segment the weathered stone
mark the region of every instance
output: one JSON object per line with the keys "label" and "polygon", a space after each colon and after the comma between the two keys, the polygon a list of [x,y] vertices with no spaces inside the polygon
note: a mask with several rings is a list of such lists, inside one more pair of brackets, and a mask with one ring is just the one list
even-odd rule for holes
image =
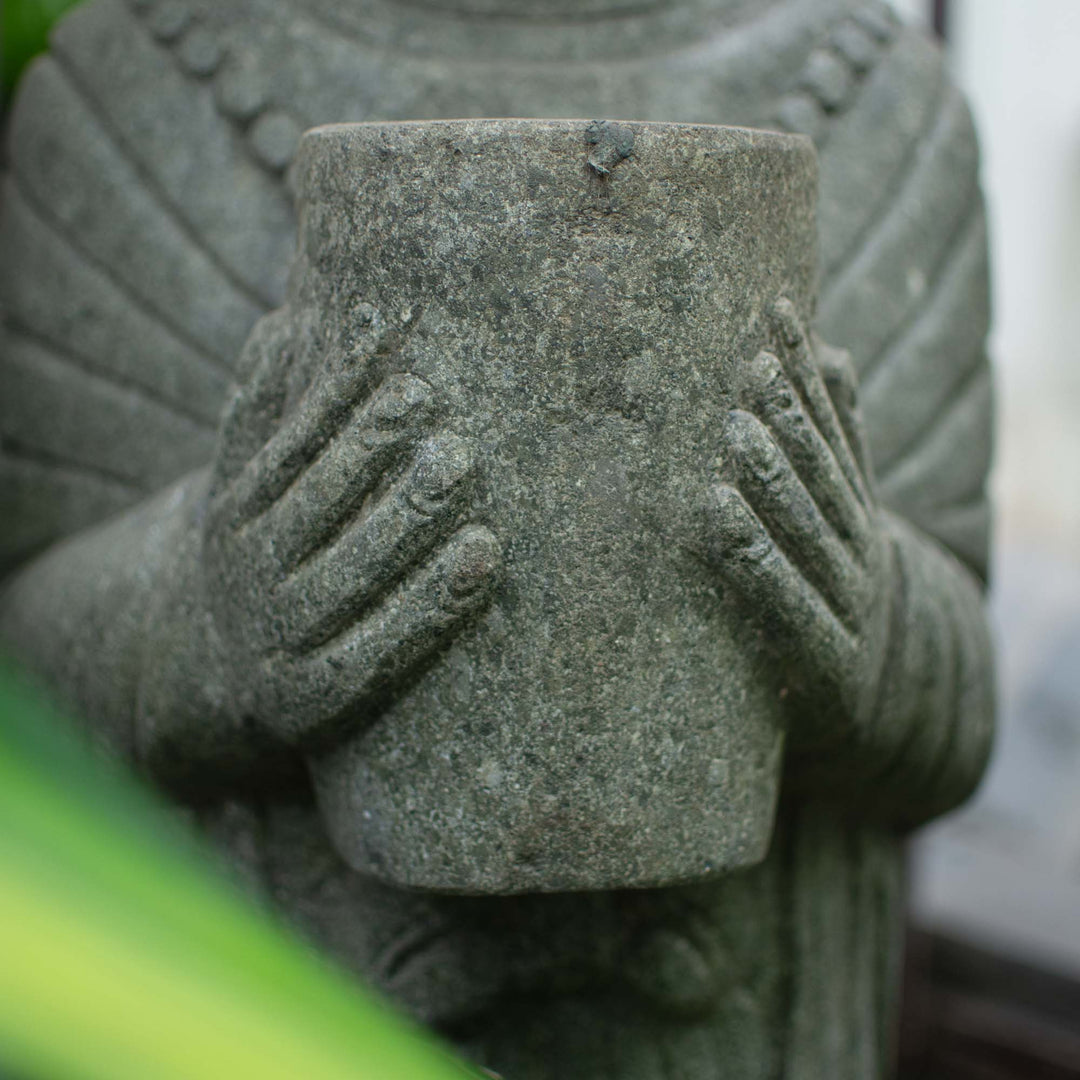
{"label": "weathered stone", "polygon": [[[13,523],[0,540],[5,570],[48,548],[6,582],[0,619],[4,642],[81,711],[102,737],[195,806],[211,832],[285,910],[346,963],[506,1075],[884,1076],[896,969],[902,830],[957,803],[984,765],[992,714],[991,661],[979,596],[989,527],[984,485],[990,442],[985,243],[973,131],[938,55],[876,4],[853,0],[523,1],[519,0],[135,2],[92,0],[70,14],[24,82],[12,116],[0,232],[2,494]],[[570,192],[595,192],[589,236],[632,254],[560,301],[569,322],[542,327],[520,299],[539,280],[541,314],[575,267],[515,261],[506,238],[528,222],[530,200],[470,264],[461,206],[506,207],[506,185],[465,155],[426,158],[431,176],[476,175],[471,193],[431,184],[390,218],[376,213],[409,186],[389,166],[384,190],[334,191],[328,226],[350,205],[373,210],[337,251],[384,254],[339,276],[385,295],[348,301],[302,260],[280,313],[296,237],[290,183],[312,184],[288,153],[294,131],[320,122],[494,115],[582,117],[530,131],[575,131],[575,156],[500,143],[511,192],[551,157],[576,168],[556,190],[535,174],[535,206],[571,205]],[[661,295],[702,300],[715,267],[693,259],[737,236],[769,250],[803,212],[772,195],[747,208],[760,229],[748,231],[719,204],[715,234],[697,219],[673,235],[683,205],[636,240],[618,193],[645,190],[659,207],[687,185],[662,160],[643,170],[650,138],[627,119],[807,128],[820,152],[818,331],[852,358],[814,339],[804,236],[785,254],[803,269],[769,289],[752,250],[729,253],[747,286],[713,325]],[[755,730],[788,732],[777,826],[761,864],[699,884],[648,890],[484,898],[403,892],[347,867],[385,848],[384,876],[465,889],[657,882],[703,872],[705,836],[730,863],[741,806],[721,825],[720,792],[760,793],[737,753],[704,771],[695,751]],[[547,749],[504,699],[488,732],[476,688],[516,689],[534,717],[552,698],[520,661],[530,650],[566,664],[574,679],[553,694],[598,696],[589,724],[636,693],[670,721],[634,758],[607,752],[635,729],[610,727],[600,769],[521,748]],[[516,816],[480,814],[510,776],[549,779],[554,799],[610,792],[577,820],[613,820],[616,803],[638,826],[620,842],[653,859],[651,872],[604,844],[541,817],[531,849]],[[677,742],[690,675],[705,685],[708,634],[716,634],[715,705],[726,708],[751,656],[744,729],[712,724]],[[707,600],[716,600],[703,640],[661,643],[659,658],[608,612],[638,610],[657,626],[692,627],[658,598]],[[618,503],[651,510],[556,562],[562,531]],[[683,249],[645,295],[604,297],[609,284],[648,280],[649,242]],[[544,562],[561,567],[548,593],[589,618],[562,624],[536,604]],[[578,421],[579,437],[558,444],[545,399],[521,403],[532,382]],[[507,328],[505,416],[492,406],[500,370],[487,363]],[[542,381],[526,360],[552,358],[561,343],[568,378]],[[672,827],[679,783],[681,833],[666,847],[647,831],[650,814]],[[676,344],[669,369],[642,362],[643,342]],[[315,254],[336,250],[311,228],[322,212],[309,200],[303,232]],[[669,477],[641,468],[661,443],[672,432]],[[362,799],[389,807],[371,848]],[[425,827],[446,856],[436,879],[420,842]],[[515,245],[533,254],[561,234],[546,226]],[[575,513],[535,525],[549,493]],[[383,747],[379,792],[362,776]],[[488,836],[469,853],[461,842],[478,821]],[[408,774],[430,815],[409,809]],[[602,448],[613,467],[602,474],[585,448]],[[643,432],[640,443],[608,439],[614,429]],[[516,671],[495,662],[498,633]],[[615,670],[583,678],[591,658]],[[517,837],[494,851],[496,827]],[[601,591],[615,569],[625,589]]]}
{"label": "weathered stone", "polygon": [[301,236],[288,307],[301,329],[318,325],[323,350],[348,353],[358,304],[373,305],[399,340],[370,376],[403,369],[427,383],[479,475],[473,514],[498,537],[507,567],[498,596],[485,616],[357,738],[317,756],[313,775],[337,843],[356,868],[404,885],[491,892],[654,885],[707,876],[761,860],[771,828],[782,742],[782,711],[758,646],[702,556],[713,541],[706,505],[726,417],[743,399],[747,363],[770,340],[769,308],[785,291],[809,313],[816,267],[814,158],[808,140],[731,129],[522,121],[324,127],[309,135],[297,163]]}

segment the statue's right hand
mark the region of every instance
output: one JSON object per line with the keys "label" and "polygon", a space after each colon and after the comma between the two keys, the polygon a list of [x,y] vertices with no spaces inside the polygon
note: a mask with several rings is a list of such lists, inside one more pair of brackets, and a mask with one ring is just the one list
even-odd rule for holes
{"label": "statue's right hand", "polygon": [[410,373],[393,373],[377,382],[371,371],[379,335],[356,351],[327,357],[299,401],[282,416],[285,316],[275,313],[254,329],[248,348],[249,373],[227,409],[203,527],[203,576],[208,606],[223,647],[232,695],[245,720],[290,746],[324,744],[371,721],[396,687],[487,602],[502,563],[497,541],[487,528],[468,520],[477,467],[469,441],[440,429],[432,388]]}

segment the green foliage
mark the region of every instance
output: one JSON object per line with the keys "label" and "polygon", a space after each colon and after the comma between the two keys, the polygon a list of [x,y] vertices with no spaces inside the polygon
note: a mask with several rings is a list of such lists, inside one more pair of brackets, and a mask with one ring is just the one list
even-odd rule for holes
{"label": "green foliage", "polygon": [[465,1080],[475,1074],[423,1033],[294,939],[269,916],[215,876],[195,842],[160,803],[120,769],[101,760],[65,730],[54,714],[7,673],[0,669],[0,1063],[22,1075],[51,1080],[235,1080],[242,1078],[328,1080]]}
{"label": "green foliage", "polygon": [[0,42],[2,46],[0,53],[0,72],[3,96],[5,101],[27,61],[46,48],[48,33],[52,25],[61,14],[74,5],[79,0],[0,0]]}
{"label": "green foliage", "polygon": [[[468,1080],[477,1074],[426,1034],[323,960],[216,875],[198,845],[161,804],[120,769],[107,764],[76,739],[52,710],[0,666],[0,1073],[44,1080],[292,1080]],[[50,26],[78,0],[0,0],[0,84],[5,102],[26,63],[46,48]]]}

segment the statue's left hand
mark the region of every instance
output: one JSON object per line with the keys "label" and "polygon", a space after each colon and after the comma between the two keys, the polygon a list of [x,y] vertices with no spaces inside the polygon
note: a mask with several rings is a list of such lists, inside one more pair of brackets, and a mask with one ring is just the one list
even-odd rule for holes
{"label": "statue's left hand", "polygon": [[728,414],[708,506],[711,558],[776,657],[783,692],[797,710],[789,735],[794,745],[822,746],[865,722],[872,712],[888,644],[888,625],[897,578],[893,548],[875,497],[855,391],[856,379],[847,354],[810,339],[789,300],[779,300],[771,314],[772,347],[759,353],[749,367],[742,408]]}
{"label": "statue's left hand", "polygon": [[431,386],[414,374],[375,371],[388,332],[373,314],[374,329],[349,349],[320,354],[310,382],[289,408],[284,391],[293,368],[293,327],[287,309],[266,316],[250,333],[241,365],[245,372],[223,418],[216,459],[192,505],[189,529],[180,531],[172,586],[160,588],[163,608],[147,621],[167,641],[152,643],[141,681],[136,737],[140,759],[161,777],[246,772],[278,755],[328,746],[372,723],[409,678],[487,605],[502,565],[495,536],[472,516],[477,465],[469,442],[444,428]]}

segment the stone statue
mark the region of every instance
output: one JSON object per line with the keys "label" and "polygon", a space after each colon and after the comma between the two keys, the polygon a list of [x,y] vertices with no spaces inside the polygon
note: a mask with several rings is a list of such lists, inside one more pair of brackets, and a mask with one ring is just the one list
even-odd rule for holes
{"label": "stone statue", "polygon": [[[962,801],[982,774],[992,730],[992,658],[981,606],[989,523],[984,487],[991,439],[986,247],[974,132],[935,50],[867,0],[155,0],[90,0],[67,17],[23,81],[11,114],[0,224],[0,482],[4,511],[0,629],[4,646],[77,709],[106,748],[133,759],[195,817],[241,875],[348,966],[506,1077],[875,1077],[888,1075],[897,973],[904,831]],[[382,124],[300,134],[315,123],[489,117],[582,117],[558,124]],[[811,135],[820,172],[814,252],[813,163],[806,141],[693,126],[729,123]]]}

